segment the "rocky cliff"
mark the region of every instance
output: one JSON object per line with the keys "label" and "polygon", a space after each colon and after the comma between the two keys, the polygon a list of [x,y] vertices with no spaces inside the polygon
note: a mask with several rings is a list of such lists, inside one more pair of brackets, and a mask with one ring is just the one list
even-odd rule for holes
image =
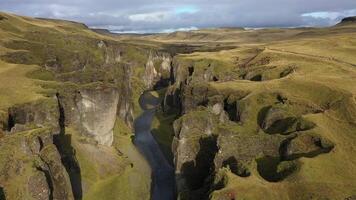
{"label": "rocky cliff", "polygon": [[143,78],[145,85],[147,89],[157,89],[167,87],[171,80],[171,66],[172,60],[171,55],[167,53],[157,52],[154,54],[151,52],[145,65],[145,72]]}
{"label": "rocky cliff", "polygon": [[62,199],[74,199],[70,180],[68,174],[61,161],[61,156],[53,142],[53,134],[52,130],[44,128],[38,128],[30,131],[11,133],[11,136],[5,137],[1,139],[1,155],[0,178],[1,186],[5,194],[6,199]]}
{"label": "rocky cliff", "polygon": [[111,146],[113,142],[113,131],[116,119],[119,96],[118,91],[114,88],[95,88],[93,89],[87,89],[79,90],[75,96],[74,103],[75,106],[73,114],[76,115],[71,119],[75,118],[76,126],[85,134],[91,137],[101,145]]}

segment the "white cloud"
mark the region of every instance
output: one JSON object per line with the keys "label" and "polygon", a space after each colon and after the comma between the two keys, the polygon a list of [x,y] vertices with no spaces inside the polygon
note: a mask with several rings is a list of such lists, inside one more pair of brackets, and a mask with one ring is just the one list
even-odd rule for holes
{"label": "white cloud", "polygon": [[302,17],[310,17],[314,18],[331,19],[333,20],[337,18],[342,14],[338,12],[311,12],[313,13],[308,13],[302,14]]}
{"label": "white cloud", "polygon": [[170,33],[178,31],[183,31],[183,32],[195,30],[198,30],[198,28],[193,26],[191,27],[179,28],[173,29],[175,28],[165,29],[159,32],[166,33]]}
{"label": "white cloud", "polygon": [[169,12],[152,12],[150,13],[146,13],[130,15],[129,18],[131,21],[135,22],[139,21],[146,22],[159,22],[165,20],[169,18],[170,14]]}
{"label": "white cloud", "polygon": [[50,4],[47,9],[51,12],[53,16],[57,18],[61,18],[66,17],[79,15],[80,13],[78,9],[78,8],[70,6],[66,6],[58,4]]}
{"label": "white cloud", "polygon": [[356,0],[247,0],[162,0],[99,0],[0,0],[0,10],[7,11],[23,15],[39,17],[58,18],[82,22],[92,27],[108,28],[115,31],[156,32],[184,29],[188,29],[192,27],[204,28],[209,27],[232,27],[236,26],[251,27],[273,27],[320,26],[331,25],[336,23],[343,17],[356,15]]}
{"label": "white cloud", "polygon": [[356,14],[356,9],[352,9],[350,10],[345,10],[336,12],[334,11],[321,11],[315,12],[305,13],[301,15],[306,23],[309,25],[315,26],[320,25],[332,25],[338,22],[343,18],[349,16],[355,16]]}

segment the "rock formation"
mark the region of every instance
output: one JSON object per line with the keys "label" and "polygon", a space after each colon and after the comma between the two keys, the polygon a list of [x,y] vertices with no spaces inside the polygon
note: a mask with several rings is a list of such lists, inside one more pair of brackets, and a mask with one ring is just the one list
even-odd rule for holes
{"label": "rock formation", "polygon": [[78,125],[80,130],[92,137],[100,144],[103,145],[111,146],[113,141],[113,129],[115,124],[117,113],[117,108],[119,97],[118,91],[113,88],[100,88],[96,89],[86,89],[78,91],[75,101],[76,101],[76,112],[78,115],[79,121]]}

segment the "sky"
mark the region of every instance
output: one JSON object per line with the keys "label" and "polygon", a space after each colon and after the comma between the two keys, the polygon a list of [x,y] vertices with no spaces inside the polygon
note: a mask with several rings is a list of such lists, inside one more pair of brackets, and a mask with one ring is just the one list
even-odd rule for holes
{"label": "sky", "polygon": [[192,30],[201,28],[224,27],[248,27],[252,28],[271,27],[327,26],[333,25],[343,18],[349,16],[356,16],[356,0],[0,0],[0,11],[35,17],[56,18],[82,22],[93,28],[101,28],[108,29],[114,32],[139,33],[166,32]]}

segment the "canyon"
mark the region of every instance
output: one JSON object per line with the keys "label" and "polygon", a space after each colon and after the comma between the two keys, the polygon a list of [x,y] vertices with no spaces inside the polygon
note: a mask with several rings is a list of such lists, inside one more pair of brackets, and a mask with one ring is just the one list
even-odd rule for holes
{"label": "canyon", "polygon": [[240,28],[203,29],[194,31],[147,35],[117,35],[100,30],[92,30],[82,23],[59,20],[37,19],[4,13],[0,14],[0,199],[113,199],[194,200],[203,199],[224,200],[247,199],[356,199],[356,148],[356,67],[356,25],[353,18],[344,19],[339,25],[323,28],[302,28],[247,30]]}

